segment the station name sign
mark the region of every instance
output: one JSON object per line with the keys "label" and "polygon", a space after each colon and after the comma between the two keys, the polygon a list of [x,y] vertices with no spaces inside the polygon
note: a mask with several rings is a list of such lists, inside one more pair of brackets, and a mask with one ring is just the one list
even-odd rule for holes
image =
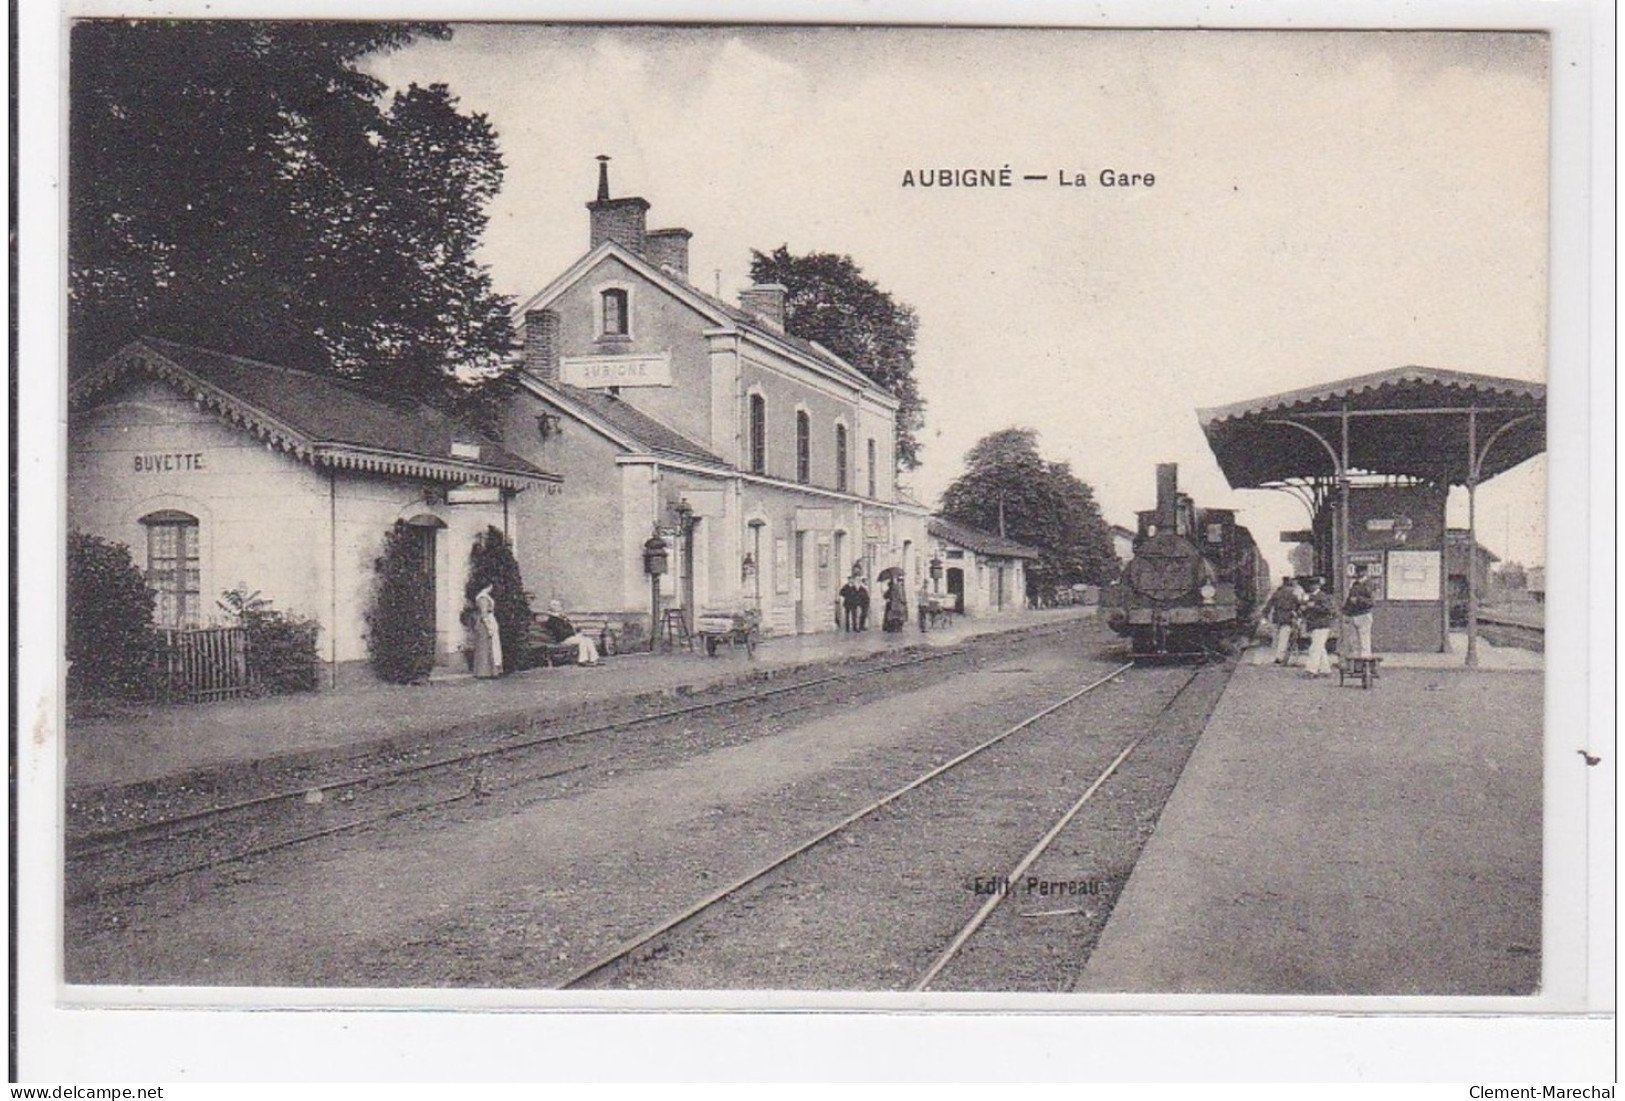
{"label": "station name sign", "polygon": [[560,360],[560,382],[586,388],[601,388],[626,386],[669,387],[673,384],[669,352],[650,355],[630,355],[565,357]]}

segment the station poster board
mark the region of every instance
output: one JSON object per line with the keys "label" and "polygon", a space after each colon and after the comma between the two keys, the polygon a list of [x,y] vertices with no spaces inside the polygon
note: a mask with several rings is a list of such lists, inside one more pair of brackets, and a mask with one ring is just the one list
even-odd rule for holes
{"label": "station poster board", "polygon": [[1439,601],[1441,597],[1441,580],[1442,556],[1440,551],[1392,550],[1387,552],[1385,583],[1386,599],[1390,601]]}

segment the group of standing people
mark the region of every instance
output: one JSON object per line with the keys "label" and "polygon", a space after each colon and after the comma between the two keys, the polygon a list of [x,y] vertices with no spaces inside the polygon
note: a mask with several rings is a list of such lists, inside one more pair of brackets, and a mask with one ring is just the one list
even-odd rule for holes
{"label": "group of standing people", "polygon": [[[854,571],[850,579],[839,591],[842,613],[842,627],[847,632],[867,630],[871,598],[869,590],[860,571]],[[907,621],[907,602],[901,576],[894,572],[887,578],[883,598],[882,630],[893,633],[902,631]]]}
{"label": "group of standing people", "polygon": [[871,600],[868,588],[861,574],[855,572],[849,580],[839,591],[843,615],[842,626],[845,632],[866,631]]}
{"label": "group of standing people", "polygon": [[[1307,632],[1310,642],[1305,661],[1305,675],[1312,677],[1330,676],[1331,668],[1327,645],[1338,610],[1335,599],[1319,577],[1309,577],[1300,585],[1295,577],[1285,577],[1266,603],[1265,612],[1275,631],[1274,662],[1279,665],[1290,665],[1294,640]],[[1340,641],[1341,653],[1353,657],[1370,658],[1372,654],[1372,627],[1374,600],[1366,566],[1357,564],[1341,609],[1351,637]]]}

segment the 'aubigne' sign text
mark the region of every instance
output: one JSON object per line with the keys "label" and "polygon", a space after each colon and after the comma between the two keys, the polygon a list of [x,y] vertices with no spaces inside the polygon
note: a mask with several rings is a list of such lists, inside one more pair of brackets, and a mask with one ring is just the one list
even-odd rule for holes
{"label": "'aubigne' sign text", "polygon": [[672,386],[672,379],[669,352],[650,355],[634,355],[565,357],[560,360],[560,382],[585,388],[599,388],[617,386]]}

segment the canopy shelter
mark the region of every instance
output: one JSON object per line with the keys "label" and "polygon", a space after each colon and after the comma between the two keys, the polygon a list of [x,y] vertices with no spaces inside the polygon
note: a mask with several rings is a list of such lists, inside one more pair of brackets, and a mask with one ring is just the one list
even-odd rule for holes
{"label": "canopy shelter", "polygon": [[[1545,386],[1539,383],[1423,367],[1410,366],[1199,411],[1198,420],[1231,487],[1284,489],[1297,493],[1315,513],[1337,493],[1339,520],[1333,531],[1333,555],[1341,576],[1347,577],[1350,544],[1348,494],[1355,480],[1441,487],[1464,485],[1469,492],[1469,538],[1476,542],[1475,494],[1477,485],[1545,451]],[[1477,664],[1477,585],[1468,582],[1468,665]]]}

